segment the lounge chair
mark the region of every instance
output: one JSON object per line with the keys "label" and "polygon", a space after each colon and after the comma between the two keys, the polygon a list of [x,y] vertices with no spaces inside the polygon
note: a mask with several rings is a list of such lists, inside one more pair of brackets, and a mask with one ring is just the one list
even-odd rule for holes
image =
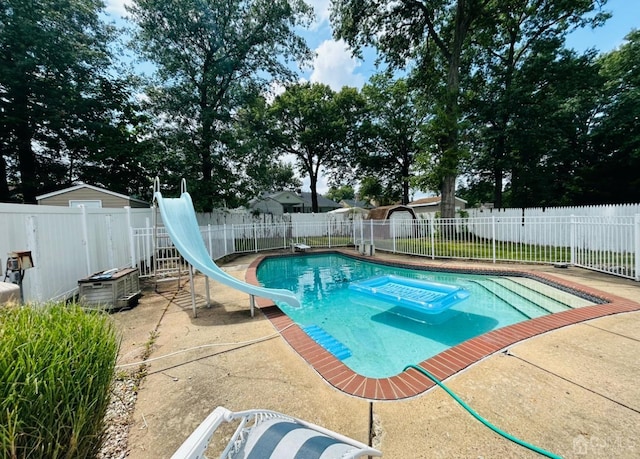
{"label": "lounge chair", "polygon": [[223,407],[218,407],[204,420],[173,455],[171,459],[190,459],[203,458],[209,444],[217,428],[224,422],[240,421],[238,427],[220,458],[229,459],[235,458],[258,459],[291,459],[296,458],[315,459],[356,458],[364,456],[381,457],[383,453],[364,444],[324,428],[284,414],[267,410],[252,410],[237,412],[232,412]]}
{"label": "lounge chair", "polygon": [[293,243],[292,241],[291,246],[292,252],[305,252],[310,249],[312,247],[308,245],[303,243]]}

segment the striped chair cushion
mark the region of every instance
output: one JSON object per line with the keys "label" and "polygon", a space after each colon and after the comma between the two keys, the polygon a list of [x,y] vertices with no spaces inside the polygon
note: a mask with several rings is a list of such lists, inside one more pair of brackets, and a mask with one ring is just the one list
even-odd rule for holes
{"label": "striped chair cushion", "polygon": [[247,441],[236,457],[246,459],[333,459],[342,457],[346,454],[358,451],[356,447],[339,441],[292,421],[281,419],[269,419],[254,427]]}

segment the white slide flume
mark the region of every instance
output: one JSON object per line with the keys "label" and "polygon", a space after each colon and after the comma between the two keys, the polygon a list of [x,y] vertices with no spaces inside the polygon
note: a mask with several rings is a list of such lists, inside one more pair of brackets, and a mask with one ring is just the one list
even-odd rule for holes
{"label": "white slide flume", "polygon": [[153,196],[159,207],[164,225],[173,243],[181,255],[196,269],[211,279],[248,294],[277,301],[283,301],[294,307],[300,307],[300,303],[294,293],[288,290],[268,288],[253,285],[239,280],[222,270],[212,259],[207,250],[198,225],[192,201],[188,192],[183,192],[180,198],[163,198],[160,192],[156,191]]}

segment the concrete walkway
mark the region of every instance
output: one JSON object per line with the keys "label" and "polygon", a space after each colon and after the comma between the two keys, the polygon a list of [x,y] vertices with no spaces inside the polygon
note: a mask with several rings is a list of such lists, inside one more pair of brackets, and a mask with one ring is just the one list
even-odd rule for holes
{"label": "concrete walkway", "polygon": [[[137,307],[113,314],[123,334],[120,363],[136,362],[148,347],[151,359],[184,350],[188,351],[150,362],[140,389],[129,437],[130,458],[169,458],[189,434],[217,405],[234,410],[266,408],[301,417],[367,443],[372,433],[374,446],[382,450],[385,458],[530,458],[541,456],[495,434],[469,414],[439,387],[412,399],[392,402],[373,402],[349,396],[329,386],[277,333],[260,311],[251,319],[248,296],[211,281],[211,308],[207,308],[203,277],[195,278],[199,316],[193,319],[189,286],[158,294],[148,289]],[[640,313],[634,312],[598,319],[565,328],[521,342],[449,378],[445,383],[478,413],[503,430],[523,440],[567,458],[640,458]],[[543,271],[636,301],[640,300],[640,284],[575,268],[565,270],[529,266],[525,269]],[[225,269],[241,280],[254,256],[244,256],[226,264]],[[219,451],[227,439],[218,437],[214,449]]]}

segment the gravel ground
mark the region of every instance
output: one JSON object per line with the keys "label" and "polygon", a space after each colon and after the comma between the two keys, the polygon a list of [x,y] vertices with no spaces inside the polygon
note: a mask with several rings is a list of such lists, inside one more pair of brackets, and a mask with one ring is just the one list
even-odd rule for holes
{"label": "gravel ground", "polygon": [[98,459],[120,459],[125,458],[129,455],[128,444],[128,437],[131,417],[136,403],[139,384],[145,374],[144,367],[135,372],[119,375],[113,385],[111,396],[111,400],[105,417],[106,429],[105,435],[100,453],[98,455]]}

